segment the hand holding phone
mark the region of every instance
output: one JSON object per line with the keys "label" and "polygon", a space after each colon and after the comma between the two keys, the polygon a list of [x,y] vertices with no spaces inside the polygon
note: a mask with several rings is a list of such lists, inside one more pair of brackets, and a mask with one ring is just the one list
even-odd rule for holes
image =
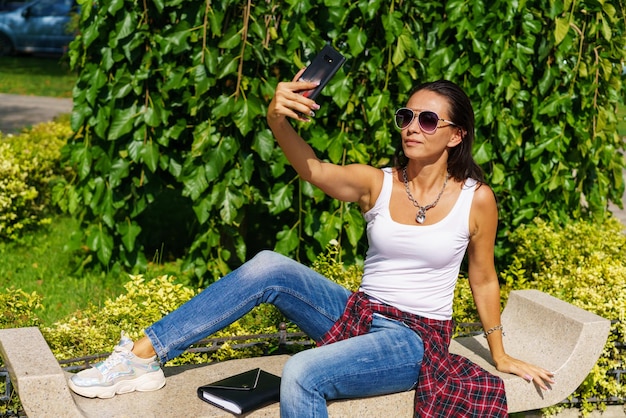
{"label": "hand holding phone", "polygon": [[317,82],[320,84],[314,89],[299,92],[306,97],[314,100],[335,74],[344,63],[346,59],[329,44],[326,44],[322,50],[318,53],[300,77],[298,81]]}

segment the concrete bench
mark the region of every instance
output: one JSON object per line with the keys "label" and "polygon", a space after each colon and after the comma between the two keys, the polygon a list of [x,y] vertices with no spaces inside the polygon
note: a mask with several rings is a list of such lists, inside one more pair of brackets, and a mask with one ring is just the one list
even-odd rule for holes
{"label": "concrete bench", "polygon": [[[226,361],[209,365],[166,367],[167,385],[157,392],[124,394],[108,400],[82,398],[72,393],[65,383],[70,374],[62,370],[37,328],[0,329],[0,351],[27,415],[31,417],[126,417],[130,416],[153,417],[233,417],[231,415],[207,404],[197,398],[196,387],[258,366],[279,376],[288,357],[284,355]],[[508,353],[556,372],[556,383],[551,391],[546,392],[516,376],[500,373],[492,366],[485,338],[481,336],[454,339],[450,348],[452,352],[466,356],[492,373],[502,377],[505,383],[510,413],[535,410],[561,402],[577,388],[590,371],[601,354],[609,333],[610,321],[538,291],[512,291],[502,317],[506,333],[505,346]],[[330,417],[411,417],[414,391],[385,396],[329,402]],[[275,417],[279,415],[277,403],[252,412],[249,417]]]}

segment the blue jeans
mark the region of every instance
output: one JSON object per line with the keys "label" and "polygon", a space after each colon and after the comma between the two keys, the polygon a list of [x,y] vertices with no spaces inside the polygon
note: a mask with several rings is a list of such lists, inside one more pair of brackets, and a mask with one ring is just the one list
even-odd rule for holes
{"label": "blue jeans", "polygon": [[[261,303],[271,303],[313,339],[318,341],[339,318],[344,310],[350,291],[297,262],[274,252],[263,251],[239,268],[214,283],[192,299],[145,330],[159,358],[163,363],[179,355],[192,344],[232,323]],[[303,351],[291,357],[286,364],[282,373],[280,409],[282,417],[327,417],[326,400],[371,396],[409,390],[415,387],[423,356],[423,344],[419,335],[400,322],[375,315],[370,333],[321,347]]]}

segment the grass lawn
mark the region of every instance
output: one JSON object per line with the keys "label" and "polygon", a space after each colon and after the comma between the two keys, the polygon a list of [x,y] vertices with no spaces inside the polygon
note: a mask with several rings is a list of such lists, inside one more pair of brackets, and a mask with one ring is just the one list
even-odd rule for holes
{"label": "grass lawn", "polygon": [[[108,271],[82,266],[88,259],[88,254],[82,249],[78,238],[80,225],[76,220],[58,214],[52,220],[51,224],[29,233],[18,243],[0,241],[0,292],[7,288],[20,289],[28,293],[35,292],[43,297],[43,308],[36,313],[45,327],[91,305],[100,306],[108,299],[113,299],[125,292],[123,285],[130,280],[128,271]],[[190,278],[182,272],[177,262],[149,264],[147,271],[137,272],[149,279],[165,274],[179,278],[182,283],[188,284]]]}
{"label": "grass lawn", "polygon": [[50,225],[27,235],[21,243],[0,242],[0,290],[7,288],[21,289],[28,293],[36,292],[43,297],[44,309],[36,313],[43,324],[48,325],[92,303],[98,305],[108,298],[114,298],[122,292],[122,286],[128,279],[128,275],[122,274],[117,275],[80,268],[81,257],[74,248],[80,248],[78,244],[74,244],[74,234],[78,227],[78,222],[70,218],[56,217]]}
{"label": "grass lawn", "polygon": [[66,98],[71,98],[72,91],[77,77],[71,72],[66,58],[62,57],[28,56],[20,56],[0,57],[0,93],[11,94]]}

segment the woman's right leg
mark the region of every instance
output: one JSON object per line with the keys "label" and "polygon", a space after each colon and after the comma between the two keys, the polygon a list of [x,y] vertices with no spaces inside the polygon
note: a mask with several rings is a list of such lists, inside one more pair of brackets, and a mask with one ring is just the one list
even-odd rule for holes
{"label": "woman's right leg", "polygon": [[239,268],[212,284],[192,299],[145,330],[159,359],[163,363],[179,355],[192,344],[224,328],[261,303],[271,303],[313,339],[318,339],[327,332],[344,311],[350,291],[297,262],[274,252],[263,251]]}

